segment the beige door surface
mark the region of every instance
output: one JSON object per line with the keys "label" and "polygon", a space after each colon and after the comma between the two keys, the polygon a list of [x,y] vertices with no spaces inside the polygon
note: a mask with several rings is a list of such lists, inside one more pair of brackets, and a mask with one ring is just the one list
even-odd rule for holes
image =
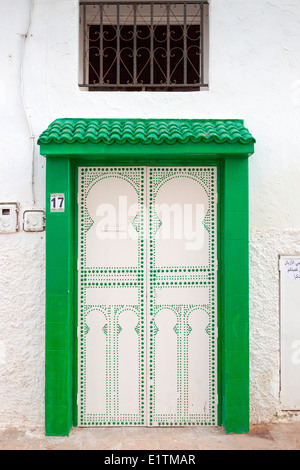
{"label": "beige door surface", "polygon": [[216,167],[80,167],[79,171],[78,220],[79,235],[78,268],[79,290],[78,347],[78,396],[79,426],[161,426],[216,425],[217,400],[216,340],[217,336],[216,219],[216,198]]}

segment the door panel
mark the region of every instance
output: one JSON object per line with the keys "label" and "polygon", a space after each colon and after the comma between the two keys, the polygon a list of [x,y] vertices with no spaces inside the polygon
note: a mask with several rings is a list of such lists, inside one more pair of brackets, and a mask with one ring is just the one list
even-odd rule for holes
{"label": "door panel", "polygon": [[159,168],[148,169],[148,199],[150,219],[150,230],[148,254],[148,313],[148,352],[149,376],[148,385],[149,407],[149,424],[157,426],[182,425],[216,424],[216,376],[215,372],[216,344],[216,275],[215,271],[216,249],[216,171],[215,167],[197,168]]}
{"label": "door panel", "polygon": [[[144,184],[145,172],[144,168],[106,168],[91,167],[79,169],[79,187],[80,191],[79,210],[79,318],[79,426],[145,425],[145,321],[144,232]],[[89,320],[92,312],[93,321]]]}
{"label": "door panel", "polygon": [[216,171],[215,167],[195,168],[142,168],[114,168],[88,167],[79,169],[79,418],[79,426],[147,425],[151,426],[216,424],[217,399],[216,394],[216,226]]}

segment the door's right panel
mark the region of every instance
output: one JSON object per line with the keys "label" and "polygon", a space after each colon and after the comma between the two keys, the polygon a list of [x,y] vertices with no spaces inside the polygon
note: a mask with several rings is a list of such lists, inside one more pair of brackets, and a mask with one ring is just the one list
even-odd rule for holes
{"label": "door's right panel", "polygon": [[216,223],[217,219],[216,200],[216,167],[171,168],[164,168],[148,168],[149,243],[148,248],[148,387],[149,404],[148,423],[151,426],[216,425],[217,403],[217,392],[216,345],[217,328]]}

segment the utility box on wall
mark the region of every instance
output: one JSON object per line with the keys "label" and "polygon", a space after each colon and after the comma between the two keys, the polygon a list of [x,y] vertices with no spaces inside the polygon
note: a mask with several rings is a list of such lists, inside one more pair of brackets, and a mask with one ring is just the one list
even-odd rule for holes
{"label": "utility box on wall", "polygon": [[13,233],[18,231],[19,229],[18,219],[19,209],[19,204],[15,202],[11,202],[13,203],[0,203],[0,233]]}
{"label": "utility box on wall", "polygon": [[44,231],[45,227],[45,211],[39,210],[26,210],[23,214],[23,230],[26,232],[40,232]]}
{"label": "utility box on wall", "polygon": [[280,273],[280,333],[281,355],[281,391],[280,395],[282,408],[285,410],[300,410],[300,396],[299,392],[300,386],[300,255],[298,256],[281,256],[279,261]]}

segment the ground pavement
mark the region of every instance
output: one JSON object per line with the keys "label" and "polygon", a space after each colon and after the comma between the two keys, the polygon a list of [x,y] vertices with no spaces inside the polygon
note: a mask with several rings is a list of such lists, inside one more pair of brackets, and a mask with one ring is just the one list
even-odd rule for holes
{"label": "ground pavement", "polygon": [[300,422],[299,423],[259,425],[252,426],[249,434],[226,434],[222,428],[206,428],[202,427],[190,428],[74,428],[68,437],[46,437],[42,428],[34,429],[0,429],[0,450],[104,450],[108,451],[133,450],[174,450],[289,450],[300,450]]}

